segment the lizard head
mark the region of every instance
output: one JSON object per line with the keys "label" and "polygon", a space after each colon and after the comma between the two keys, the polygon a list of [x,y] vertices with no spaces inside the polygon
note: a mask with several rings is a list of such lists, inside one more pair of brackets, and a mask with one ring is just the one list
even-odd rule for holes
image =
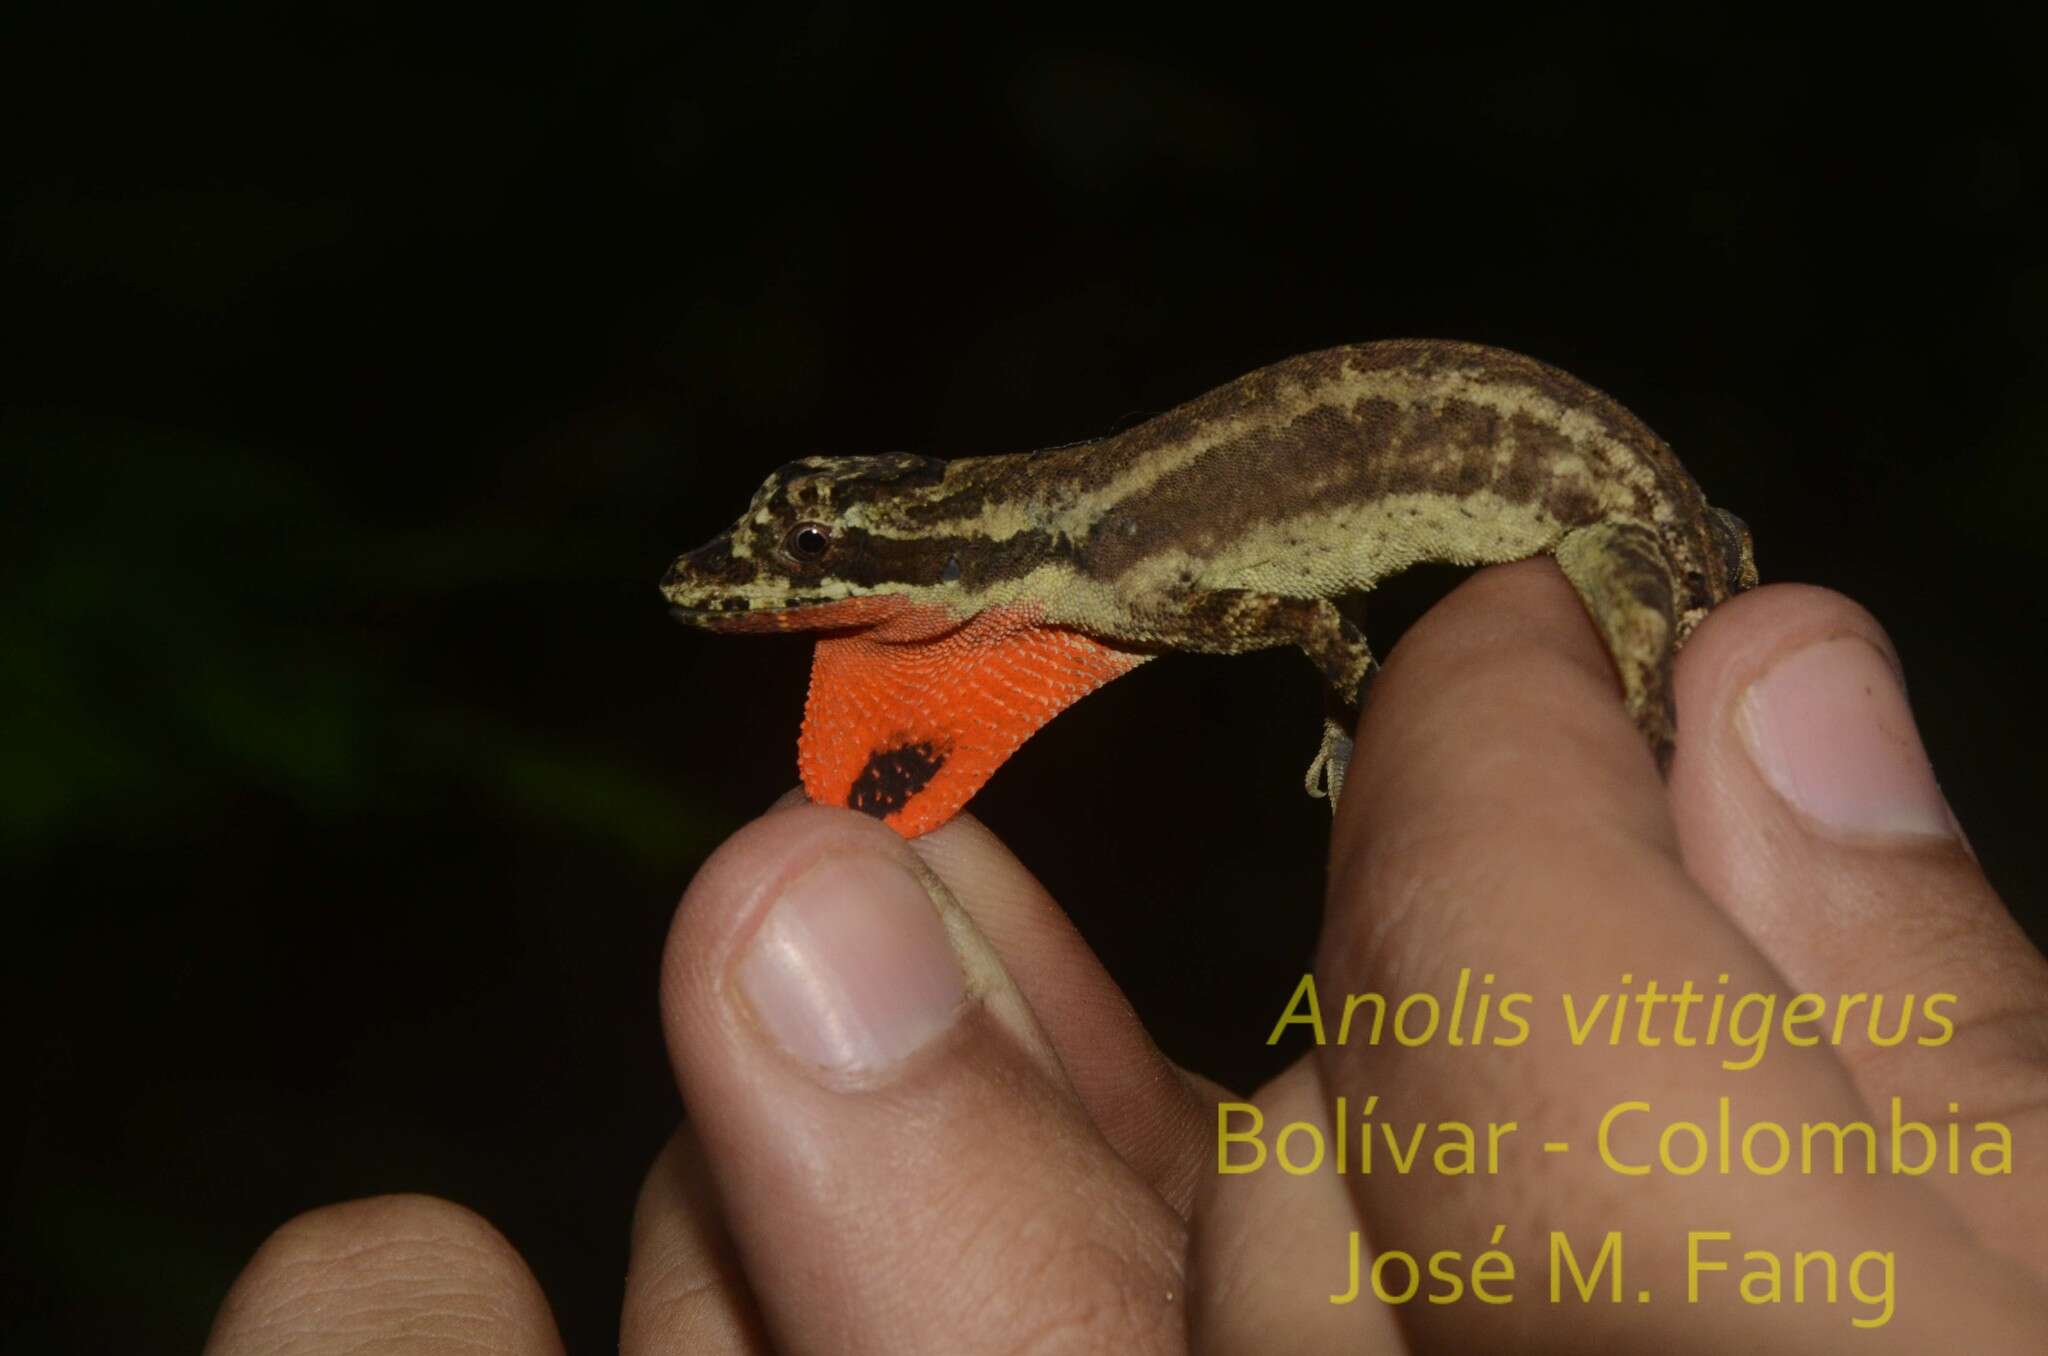
{"label": "lizard head", "polygon": [[900,453],[866,456],[804,458],[781,467],[767,478],[738,522],[705,545],[674,560],[660,587],[677,619],[712,630],[815,629],[873,625],[897,615],[914,602],[943,604],[959,578],[959,567],[918,519],[920,507],[929,512],[943,493],[949,463],[930,458]]}
{"label": "lizard head", "polygon": [[739,521],[704,546],[675,560],[661,588],[679,620],[719,631],[818,630],[797,760],[810,799],[874,815],[907,837],[930,831],[950,819],[1018,745],[1064,706],[1149,657],[1045,621],[1042,601],[1035,593],[1070,548],[1020,468],[1043,464],[1020,456],[938,460],[896,455],[800,459],[770,474]]}

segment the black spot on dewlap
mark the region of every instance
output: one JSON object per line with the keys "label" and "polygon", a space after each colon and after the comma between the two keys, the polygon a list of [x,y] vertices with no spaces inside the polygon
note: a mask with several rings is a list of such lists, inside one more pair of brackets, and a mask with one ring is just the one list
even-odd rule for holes
{"label": "black spot on dewlap", "polygon": [[915,743],[877,752],[869,760],[852,785],[846,803],[851,808],[877,818],[884,818],[901,808],[930,782],[945,762],[945,754],[930,743]]}

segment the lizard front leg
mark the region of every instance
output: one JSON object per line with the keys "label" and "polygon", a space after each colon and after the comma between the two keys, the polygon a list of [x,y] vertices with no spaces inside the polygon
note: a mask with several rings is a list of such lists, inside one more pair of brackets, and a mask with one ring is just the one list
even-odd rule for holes
{"label": "lizard front leg", "polygon": [[1363,634],[1329,599],[1285,597],[1242,590],[1210,590],[1184,596],[1148,618],[1148,629],[1161,641],[1176,648],[1200,653],[1233,654],[1286,645],[1297,645],[1315,663],[1325,678],[1333,711],[1325,717],[1321,745],[1305,776],[1305,784],[1310,796],[1327,796],[1334,810],[1354,747],[1348,722],[1336,713],[1354,716],[1376,662]]}

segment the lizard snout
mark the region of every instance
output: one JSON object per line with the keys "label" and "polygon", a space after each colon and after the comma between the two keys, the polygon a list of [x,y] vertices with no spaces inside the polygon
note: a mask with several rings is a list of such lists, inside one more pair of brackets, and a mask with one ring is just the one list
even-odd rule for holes
{"label": "lizard snout", "polygon": [[717,591],[752,582],[759,573],[755,561],[734,554],[732,533],[726,532],[696,550],[680,556],[672,563],[662,581],[662,592],[678,602],[677,593]]}

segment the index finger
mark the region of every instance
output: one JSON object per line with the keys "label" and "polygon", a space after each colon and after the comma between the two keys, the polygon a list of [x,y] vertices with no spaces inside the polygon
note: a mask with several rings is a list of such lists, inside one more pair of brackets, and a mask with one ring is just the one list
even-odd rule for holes
{"label": "index finger", "polygon": [[[1842,1342],[1854,1319],[1881,1320],[1879,1347],[1940,1331],[1943,1345],[1974,1343],[1957,1327],[2014,1311],[2010,1274],[1980,1257],[1953,1213],[1917,1178],[1880,1175],[1744,1171],[1737,1144],[1733,1168],[1684,1172],[1659,1165],[1661,1128],[1678,1123],[1716,1134],[1725,1097],[1736,1138],[1761,1121],[1798,1137],[1802,1123],[1853,1123],[1865,1114],[1852,1082],[1825,1047],[1773,1046],[1765,1059],[1699,1036],[1714,998],[1786,997],[1779,974],[1685,875],[1665,792],[1647,748],[1623,712],[1611,665],[1576,598],[1547,561],[1481,572],[1422,620],[1394,652],[1372,695],[1334,844],[1331,898],[1315,976],[1328,1040],[1316,1053],[1326,1090],[1346,1097],[1354,1160],[1344,1180],[1378,1248],[1476,1257],[1496,1235],[1515,1263],[1517,1304],[1410,1303],[1402,1314],[1413,1329],[1466,1346],[1574,1326],[1589,1344],[1635,1348],[1682,1331],[1712,1347],[1748,1340],[1823,1346]],[[1830,1253],[1840,1266],[1836,1304],[1759,1303],[1738,1288],[1746,1253]],[[1612,1235],[1628,1293],[1578,1303],[1558,1252],[1560,1239],[1586,1271]],[[1850,1298],[1849,1266],[1864,1253],[1891,1253],[1884,1306]],[[1672,995],[1691,986],[1693,1039],[1674,1039]],[[1691,1157],[1692,1131],[1678,1131],[1677,1161]],[[1468,1168],[1455,1147],[1466,1132],[1475,1146]],[[1565,1286],[1563,1303],[1546,1302],[1553,1276]],[[1698,1255],[1731,1265],[1719,1272],[1692,1265]],[[1861,1287],[1876,1292],[1874,1263]]]}

